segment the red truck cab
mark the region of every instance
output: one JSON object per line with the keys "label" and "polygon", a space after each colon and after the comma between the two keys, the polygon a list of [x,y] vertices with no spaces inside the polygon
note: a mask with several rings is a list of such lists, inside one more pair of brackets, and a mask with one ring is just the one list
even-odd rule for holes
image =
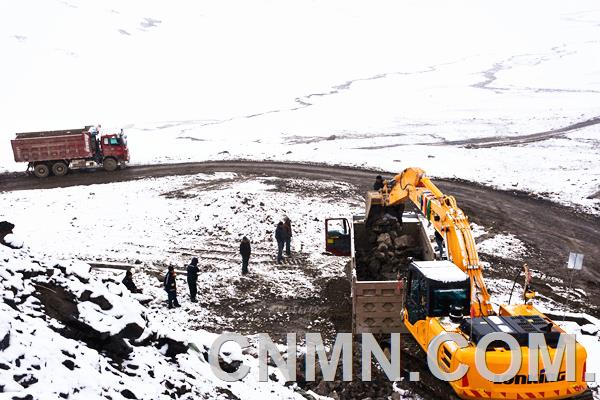
{"label": "red truck cab", "polygon": [[129,149],[128,151],[126,135],[120,134],[115,134],[105,135],[101,136],[100,145],[101,152],[104,158],[108,157],[112,157],[123,162],[129,162]]}

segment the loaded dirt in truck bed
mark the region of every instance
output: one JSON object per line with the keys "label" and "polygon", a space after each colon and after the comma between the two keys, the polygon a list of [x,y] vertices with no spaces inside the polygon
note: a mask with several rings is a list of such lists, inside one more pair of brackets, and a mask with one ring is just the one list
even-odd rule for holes
{"label": "loaded dirt in truck bed", "polygon": [[411,261],[432,260],[434,257],[430,242],[420,220],[415,213],[409,212],[403,215],[402,221],[392,215],[384,214],[366,222],[364,226],[364,234],[360,235],[362,243],[355,239],[355,248],[356,276],[358,281],[383,281],[398,280],[398,273],[402,278]]}
{"label": "loaded dirt in truck bed", "polygon": [[402,223],[395,217],[386,214],[367,225],[367,246],[356,253],[357,266],[356,271],[358,280],[364,281],[369,280],[397,280],[397,274],[407,270],[411,260],[421,258],[423,251],[419,243],[418,237],[410,233],[411,229],[403,229]]}

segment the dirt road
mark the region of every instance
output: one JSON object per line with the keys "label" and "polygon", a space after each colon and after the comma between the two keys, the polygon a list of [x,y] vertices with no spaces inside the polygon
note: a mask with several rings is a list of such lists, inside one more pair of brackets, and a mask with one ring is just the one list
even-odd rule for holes
{"label": "dirt road", "polygon": [[[532,268],[561,279],[565,274],[569,250],[585,253],[585,270],[576,282],[577,287],[586,290],[588,297],[581,300],[581,305],[592,314],[599,314],[594,308],[600,309],[600,285],[596,285],[600,278],[600,217],[582,214],[570,208],[520,192],[496,190],[470,182],[439,179],[435,181],[443,191],[456,197],[459,205],[473,221],[487,228],[492,232],[508,232],[514,234],[527,245],[529,252],[525,259]],[[140,166],[135,166],[111,173],[100,171],[93,173],[73,173],[63,177],[53,177],[43,180],[27,176],[21,173],[0,174],[0,192],[5,191],[40,189],[127,181],[145,178],[217,172],[234,172],[246,175],[257,175],[324,180],[344,181],[354,184],[362,194],[371,187],[373,177],[382,171],[333,166],[273,162],[237,161],[213,161],[209,162]],[[511,279],[519,272],[520,264],[506,262],[485,273]],[[547,295],[558,296],[551,288],[545,288],[541,282],[538,290]],[[383,174],[390,177],[394,174]]]}
{"label": "dirt road", "polygon": [[558,128],[536,133],[508,136],[493,136],[456,140],[443,140],[436,142],[414,143],[404,143],[388,145],[383,145],[360,147],[357,149],[367,149],[371,150],[405,146],[410,145],[460,146],[471,149],[488,148],[507,146],[512,146],[542,141],[553,138],[563,137],[568,133],[587,127],[600,124],[600,117],[597,116],[592,118]]}

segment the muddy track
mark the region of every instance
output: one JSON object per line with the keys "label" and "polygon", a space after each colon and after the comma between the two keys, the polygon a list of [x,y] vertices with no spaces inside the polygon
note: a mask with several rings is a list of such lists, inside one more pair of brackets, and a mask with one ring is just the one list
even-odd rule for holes
{"label": "muddy track", "polygon": [[[501,191],[470,182],[453,180],[436,179],[441,190],[456,197],[459,205],[473,221],[495,232],[511,232],[527,244],[531,251],[525,260],[532,268],[560,278],[565,275],[565,264],[570,250],[585,253],[585,271],[577,278],[576,286],[587,291],[589,302],[592,306],[600,307],[600,285],[596,285],[600,278],[600,217],[580,213],[573,209],[517,191]],[[100,171],[93,173],[75,173],[62,177],[53,177],[43,180],[31,177],[22,173],[0,174],[0,192],[6,191],[40,189],[130,181],[144,178],[219,172],[234,172],[246,175],[271,176],[286,178],[344,181],[355,185],[361,194],[369,189],[374,176],[383,172],[373,170],[336,166],[259,161],[210,161],[208,162],[136,166],[111,173]],[[598,317],[598,311],[587,310]],[[512,279],[517,272],[513,270],[513,275],[505,278]]]}
{"label": "muddy track", "polygon": [[512,136],[492,136],[450,141],[444,140],[437,142],[413,143],[405,143],[399,144],[358,147],[358,149],[367,149],[372,150],[413,145],[448,146],[461,146],[470,149],[491,148],[495,147],[510,146],[526,144],[563,136],[568,133],[587,127],[600,124],[600,115],[589,119],[572,124],[563,127],[541,132]]}
{"label": "muddy track", "polygon": [[475,149],[480,148],[486,148],[524,144],[546,140],[551,138],[560,137],[567,133],[590,126],[595,125],[600,123],[600,117],[595,117],[590,119],[569,125],[564,127],[537,133],[515,136],[510,137],[504,136],[496,136],[479,138],[466,140],[450,141],[443,143],[447,145],[457,145]]}

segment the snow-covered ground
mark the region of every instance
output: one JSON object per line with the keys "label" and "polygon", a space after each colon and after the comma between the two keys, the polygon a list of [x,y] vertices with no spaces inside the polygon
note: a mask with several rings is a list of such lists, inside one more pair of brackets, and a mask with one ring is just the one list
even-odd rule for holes
{"label": "snow-covered ground", "polygon": [[483,253],[502,258],[521,260],[523,255],[525,255],[527,251],[525,244],[514,235],[510,233],[500,233],[490,237],[481,238],[487,233],[484,227],[471,222],[472,235],[476,241],[478,253]]}
{"label": "snow-covered ground", "polygon": [[508,1],[498,2],[386,1],[375,4],[356,1],[310,2],[299,0],[282,3],[265,0],[249,2],[181,2],[176,6],[156,1],[25,1],[0,3],[0,46],[7,61],[0,66],[0,140],[0,170],[24,170],[24,166],[13,163],[8,139],[19,131],[56,129],[96,123],[128,129],[133,163],[160,163],[193,160],[239,158],[314,161],[368,166],[397,171],[412,165],[426,169],[433,176],[463,178],[505,188],[532,191],[556,200],[599,212],[599,199],[587,199],[600,191],[600,127],[596,125],[552,139],[517,146],[471,149],[443,142],[498,136],[516,136],[559,128],[600,115],[600,40],[600,9],[595,1]]}
{"label": "snow-covered ground", "polygon": [[292,220],[295,236],[292,245],[294,251],[312,255],[321,253],[324,243],[324,222],[327,217],[348,217],[362,208],[362,198],[347,195],[355,192],[348,184],[272,178],[251,178],[229,173],[159,178],[127,182],[44,190],[41,197],[39,191],[18,191],[0,194],[0,220],[7,220],[19,226],[19,231],[36,248],[58,257],[134,263],[137,259],[143,263],[185,266],[192,254],[200,254],[200,262],[204,264],[229,262],[238,263],[239,242],[244,235],[250,239],[256,257],[272,259],[277,251],[273,234],[276,224],[286,216]]}
{"label": "snow-covered ground", "polygon": [[[80,399],[160,399],[231,398],[262,399],[267,398],[290,399],[303,399],[301,395],[284,386],[282,376],[278,370],[272,371],[278,379],[259,383],[256,350],[243,354],[240,349],[229,344],[221,348],[221,357],[228,362],[239,361],[250,367],[251,371],[244,381],[227,383],[216,377],[204,355],[218,335],[203,330],[193,329],[186,325],[168,326],[156,318],[158,313],[148,310],[118,281],[90,276],[88,264],[78,263],[75,267],[59,262],[28,248],[14,251],[0,244],[0,292],[4,301],[0,303],[0,339],[3,347],[0,353],[0,398],[55,399],[59,398]],[[42,307],[44,292],[59,293],[64,290],[74,297],[77,310],[68,315],[74,319],[56,320],[56,311],[46,304]],[[120,362],[114,349],[102,348],[103,335],[117,336],[126,335],[129,354]],[[171,357],[169,341],[161,346],[161,338],[194,345],[196,350],[183,351]],[[73,338],[69,332],[78,329],[90,335]],[[139,328],[138,333],[126,332],[132,325]],[[52,302],[61,298],[50,296]],[[104,304],[93,300],[103,298]],[[57,310],[63,305],[54,303]]]}
{"label": "snow-covered ground", "polygon": [[[250,239],[252,247],[251,270],[255,281],[253,290],[269,290],[276,299],[309,298],[314,295],[316,280],[343,276],[344,260],[324,255],[325,217],[349,217],[362,210],[362,198],[347,193],[356,193],[355,189],[344,183],[320,182],[297,179],[251,178],[229,173],[216,174],[160,178],[128,182],[45,190],[41,198],[38,191],[19,191],[0,194],[0,203],[5,204],[0,213],[0,220],[7,220],[19,227],[19,233],[28,239],[28,243],[52,258],[108,261],[132,264],[139,263],[140,278],[161,302],[164,293],[155,277],[144,272],[163,273],[169,264],[183,270],[193,256],[198,257],[200,266],[199,288],[203,303],[215,306],[222,302],[224,293],[233,298],[246,298],[246,284],[241,279],[239,244],[243,235]],[[275,268],[276,244],[274,237],[275,226],[285,215],[291,219],[294,232],[292,250],[312,272],[308,274],[296,274],[296,268]],[[195,317],[205,327],[217,329],[230,326],[232,315],[227,317],[200,307]]]}

